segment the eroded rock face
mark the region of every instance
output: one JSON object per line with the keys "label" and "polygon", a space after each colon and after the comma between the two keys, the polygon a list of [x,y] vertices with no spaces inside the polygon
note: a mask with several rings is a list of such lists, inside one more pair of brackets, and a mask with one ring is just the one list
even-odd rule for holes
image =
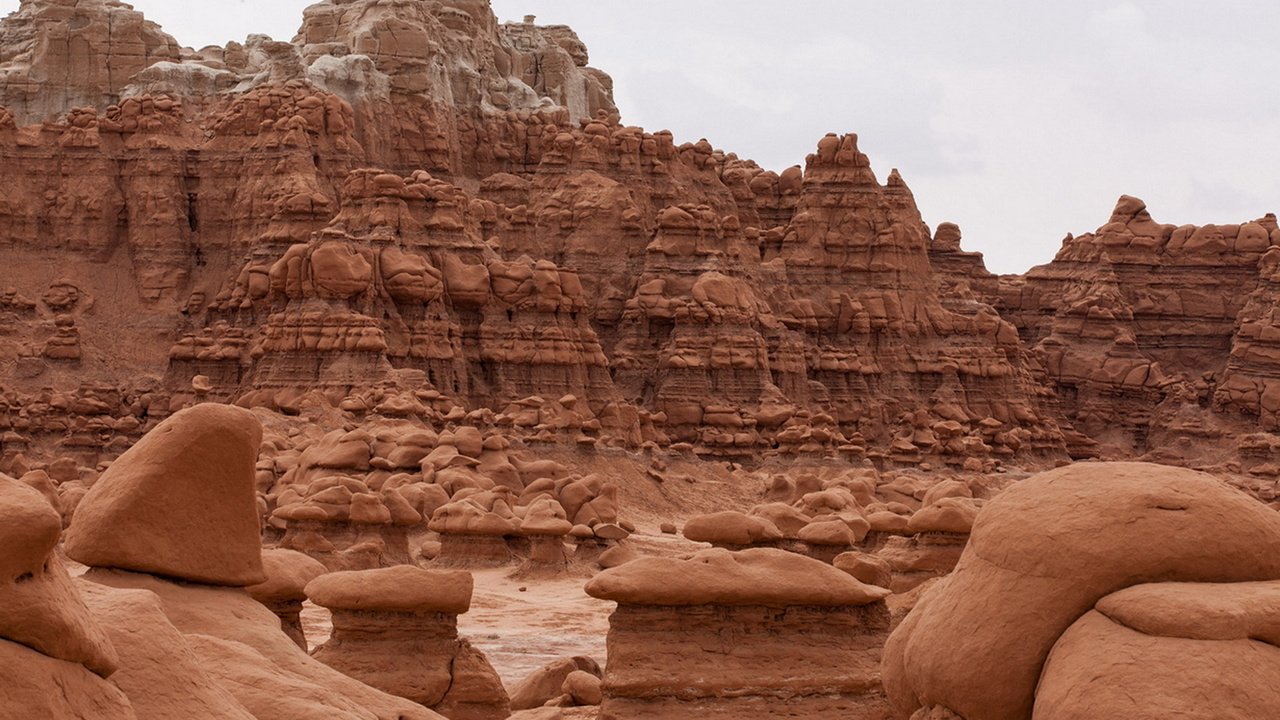
{"label": "eroded rock face", "polygon": [[62,529],[58,514],[38,491],[0,473],[0,544],[5,550],[0,566],[0,668],[6,675],[0,690],[0,717],[15,720],[22,718],[106,718],[128,720],[135,718],[134,710],[119,688],[105,679],[117,672],[121,660],[113,644],[86,607],[55,550]]}
{"label": "eroded rock face", "polygon": [[735,553],[720,549],[701,552],[686,560],[641,558],[604,572],[586,585],[590,595],[619,603],[610,619],[609,658],[604,679],[601,719],[712,717],[781,714],[803,718],[889,717],[875,668],[889,619],[882,600],[889,591],[869,586],[823,563],[779,550],[755,549]]}
{"label": "eroded rock face", "polygon": [[[1273,380],[1278,357],[1276,351],[1278,317],[1274,311],[1280,279],[1280,252],[1273,244],[1258,262],[1259,282],[1256,290],[1250,294],[1237,318],[1229,359],[1213,397],[1214,406],[1228,413],[1258,419],[1262,430],[1272,433],[1280,427],[1280,386]],[[1265,228],[1276,224],[1273,216],[1259,224]],[[1272,228],[1274,240],[1280,241],[1280,232]]]}
{"label": "eroded rock face", "polygon": [[593,698],[595,702],[583,702],[584,698],[575,697],[573,692],[566,692],[566,688],[590,684],[581,675],[587,675],[596,678],[596,688],[603,673],[599,665],[593,658],[579,656],[558,659],[538,669],[511,688],[511,707],[513,711],[528,710],[545,706],[586,705],[600,705],[601,698]]}
{"label": "eroded rock face", "polygon": [[173,624],[167,619],[159,596],[145,590],[118,590],[92,582],[78,581],[76,586],[95,616],[104,626],[121,658],[121,668],[110,678],[127,696],[130,704],[140,720],[148,718],[181,717],[197,720],[252,720],[253,716],[228,689],[218,683]]}
{"label": "eroded rock face", "polygon": [[[119,612],[140,599],[154,609],[157,601],[164,615],[185,641],[184,647],[141,641],[131,642],[127,649],[143,677],[138,687],[146,687],[146,677],[171,687],[184,687],[194,679],[185,671],[193,661],[252,716],[261,720],[294,720],[299,717],[331,717],[353,720],[372,717],[408,718],[414,720],[439,720],[440,716],[413,702],[388,695],[332,669],[305,654],[281,629],[279,618],[241,589],[178,583],[143,574],[93,568],[83,579],[113,590],[101,595],[101,603],[110,603]],[[192,715],[208,711],[201,704],[217,696],[202,692],[168,698],[174,708],[190,702]],[[175,652],[184,657],[184,664],[172,663],[167,659]],[[137,620],[131,616],[120,630],[125,631]],[[119,591],[149,591],[144,595]],[[163,704],[164,697],[151,699]]]}
{"label": "eroded rock face", "polygon": [[457,616],[470,608],[473,582],[469,573],[457,571],[432,571],[406,566],[378,570],[334,573],[315,579],[306,588],[311,600],[333,611],[333,637],[314,651],[316,659],[362,682],[436,710],[454,720],[500,720],[510,715],[510,702],[502,683],[482,652],[457,635]]}
{"label": "eroded rock face", "polygon": [[115,685],[95,674],[82,665],[51,658],[23,645],[0,639],[0,671],[4,672],[6,680],[0,691],[0,718],[7,720],[98,720],[137,720],[137,716],[123,692]]}
{"label": "eroded rock face", "polygon": [[0,32],[0,105],[7,107],[21,125],[53,118],[74,107],[104,107],[117,101],[134,76],[157,62],[178,62],[181,50],[176,41],[130,6],[111,0],[26,0],[5,20]]}
{"label": "eroded rock face", "polygon": [[[885,645],[884,680],[890,698],[904,716],[940,708],[971,720],[1106,716],[1149,702],[1159,704],[1157,687],[1195,687],[1198,679],[1184,685],[1182,658],[1178,637],[1242,640],[1212,662],[1230,664],[1248,656],[1263,660],[1274,648],[1245,646],[1246,627],[1264,634],[1247,613],[1231,614],[1244,601],[1266,607],[1270,585],[1232,585],[1253,582],[1270,583],[1280,576],[1280,565],[1271,554],[1257,551],[1280,538],[1280,524],[1273,510],[1206,474],[1147,464],[1081,464],[1041,474],[1010,488],[983,508],[974,526],[972,538],[954,572],[925,594]],[[1145,669],[1136,696],[1118,697],[1127,657]],[[1217,694],[1175,696],[1206,718],[1216,712]],[[1103,682],[1083,697],[1077,697],[1080,668],[1097,659],[1090,672],[1102,672]],[[1241,678],[1242,686],[1275,668],[1272,660]],[[1252,707],[1261,696],[1249,691],[1236,707]],[[1003,620],[998,627],[982,624],[994,609]],[[1185,630],[1204,621],[1202,631]]]}
{"label": "eroded rock face", "polygon": [[[248,585],[266,601],[286,604],[273,610],[296,612],[299,578],[324,570],[307,557],[273,558],[270,582],[263,570],[254,467],[263,429],[252,412],[228,406],[204,404],[175,414],[114,464],[83,499],[67,544],[70,553],[92,567],[72,585],[52,551],[62,523],[37,489],[0,475],[0,499],[13,526],[0,523],[0,533],[14,551],[15,594],[0,593],[0,604],[17,629],[5,635],[108,676],[118,668],[122,678],[106,692],[61,670],[45,668],[46,680],[65,684],[56,702],[38,701],[67,717],[132,717],[250,718],[282,720],[316,716],[347,718],[391,717],[431,720],[440,716],[350,679],[312,659],[282,627],[282,619],[243,589]],[[14,686],[16,708],[29,704],[28,691],[42,684],[23,677]],[[106,624],[106,630],[93,632],[91,619]],[[87,712],[81,705],[94,701],[101,706]],[[19,493],[8,503],[12,487]]]}
{"label": "eroded rock face", "polygon": [[[988,469],[1014,458],[1034,463],[1062,457],[1066,442],[1015,332],[978,298],[945,302],[939,278],[978,270],[979,263],[944,263],[958,244],[948,226],[932,245],[909,191],[895,173],[881,186],[852,136],[825,137],[805,167],[774,174],[702,142],[688,143],[622,123],[610,98],[610,80],[588,66],[586,49],[569,28],[496,23],[487,3],[386,3],[361,1],[312,5],[292,43],[261,38],[150,63],[113,97],[64,114],[38,132],[20,117],[0,124],[0,151],[16,182],[0,208],[0,257],[33,274],[4,298],[19,342],[0,351],[20,372],[14,407],[42,409],[23,441],[42,447],[61,425],[44,414],[37,388],[102,376],[114,385],[108,393],[82,388],[95,413],[72,412],[82,442],[107,458],[162,416],[193,403],[217,399],[296,414],[313,391],[357,418],[372,412],[427,419],[441,402],[508,414],[518,428],[535,412],[538,433],[580,446],[686,442],[721,455],[808,454]],[[39,13],[70,12],[68,4],[30,0],[8,26],[13,37]],[[72,277],[42,273],[36,255],[56,249]],[[122,286],[94,270],[105,264],[133,279]],[[159,379],[117,385],[120,370]],[[80,168],[74,177],[50,171],[51,161]],[[42,80],[50,98],[62,80]],[[107,41],[85,35],[94,53]],[[935,278],[930,252],[946,267]]]}
{"label": "eroded rock face", "polygon": [[[1280,582],[1248,582],[1228,584],[1198,583],[1159,583],[1132,587],[1105,597],[1058,641],[1047,665],[1037,697],[1037,717],[1059,718],[1082,717],[1121,713],[1151,713],[1167,707],[1192,717],[1245,717],[1264,711],[1274,690],[1269,680],[1280,668],[1276,647],[1274,613],[1280,594]],[[1079,677],[1088,664],[1094,668],[1102,682],[1080,684]],[[1159,673],[1134,673],[1135,667],[1160,668]],[[1187,652],[1195,653],[1196,663],[1186,663]]]}
{"label": "eroded rock face", "polygon": [[775,173],[721,150],[622,123],[606,75],[590,67],[583,42],[568,27],[498,23],[486,2],[321,2],[305,10],[299,35],[287,43],[260,36],[219,48],[185,51],[134,10],[105,0],[26,0],[0,32],[0,157],[9,171],[0,206],[0,262],[15,270],[0,299],[0,363],[5,369],[3,462],[75,452],[89,468],[110,459],[170,413],[197,402],[217,399],[299,415],[316,390],[358,422],[371,413],[428,418],[443,405],[537,419],[538,434],[581,447],[688,443],[700,452],[731,457],[820,456],[975,472],[1094,456],[1190,463],[1197,457],[1273,478],[1280,468],[1264,459],[1276,413],[1269,328],[1276,221],[1177,227],[1156,223],[1138,199],[1125,197],[1100,231],[1069,240],[1055,261],[1024,276],[993,277],[947,222],[930,233],[898,173],[880,182],[853,135],[829,135],[803,164]]}
{"label": "eroded rock face", "polygon": [[1020,277],[1002,277],[995,301],[1039,357],[1062,410],[1074,427],[1100,444],[1093,452],[1117,458],[1151,452],[1153,460],[1182,462],[1199,451],[1221,458],[1231,436],[1249,432],[1244,428],[1269,427],[1263,400],[1268,383],[1259,379],[1265,372],[1266,280],[1274,263],[1265,259],[1278,238],[1274,216],[1232,225],[1177,226],[1155,222],[1142,200],[1126,195],[1119,200],[1109,222],[1095,232],[1066,239],[1055,260]]}
{"label": "eroded rock face", "polygon": [[247,586],[266,581],[262,566],[253,469],[261,439],[261,425],[250,411],[228,406],[205,404],[177,413],[119,458],[82,500],[65,544],[70,557],[87,565],[136,571],[212,585]]}
{"label": "eroded rock face", "polygon": [[[1084,615],[1059,639],[1046,667],[1037,694],[1035,717],[1053,720],[1175,712],[1189,718],[1248,718],[1267,713],[1276,699],[1274,681],[1280,671],[1280,656],[1273,642],[1248,637],[1246,620],[1231,631],[1209,637],[1175,630],[1156,633],[1139,631],[1096,610]],[[1210,598],[1220,590],[1229,596],[1234,591],[1229,587],[1214,586],[1197,589]],[[1185,609],[1194,612],[1204,610],[1198,605]]]}

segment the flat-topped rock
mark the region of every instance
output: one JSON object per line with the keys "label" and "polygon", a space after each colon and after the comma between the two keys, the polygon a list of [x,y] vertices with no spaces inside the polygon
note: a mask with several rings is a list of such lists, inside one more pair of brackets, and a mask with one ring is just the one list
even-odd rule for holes
{"label": "flat-topped rock", "polygon": [[404,613],[431,613],[462,614],[469,611],[474,582],[470,573],[462,571],[427,570],[410,566],[397,566],[383,569],[331,573],[315,579],[306,586],[306,594],[314,603],[333,610],[372,611]]}
{"label": "flat-topped rock", "polygon": [[752,549],[736,552],[714,548],[685,559],[641,558],[602,573],[587,584],[587,594],[619,603],[611,618],[600,717],[610,720],[684,720],[691,718],[785,717],[800,720],[828,720],[832,718],[888,718],[888,710],[876,672],[890,619],[884,599],[890,591],[864,584],[844,572],[810,557],[774,549]]}
{"label": "flat-topped rock", "polygon": [[687,559],[641,558],[599,574],[585,586],[590,596],[627,605],[670,606],[712,605],[781,607],[798,606],[830,607],[866,605],[884,599],[889,590],[867,585],[825,563],[781,550],[759,548],[735,552],[719,549],[702,551]]}
{"label": "flat-topped rock", "polygon": [[1234,583],[1156,583],[1133,586],[1107,596],[1097,603],[1096,610],[1115,622],[1151,636],[1218,641],[1254,639],[1280,647],[1280,581]]}
{"label": "flat-topped rock", "polygon": [[230,406],[205,403],[175,414],[157,427],[113,463],[81,501],[66,536],[66,554],[85,565],[128,570],[212,585],[247,586],[267,580],[262,568],[255,474],[255,463],[261,438],[261,424],[251,412]]}
{"label": "flat-topped rock", "polygon": [[722,511],[692,517],[684,524],[683,533],[686,538],[698,542],[705,542],[720,546],[748,546],[756,543],[773,542],[783,539],[783,533],[766,517],[746,514],[736,511]]}
{"label": "flat-topped rock", "polygon": [[427,570],[408,565],[383,569],[331,573],[309,583],[306,589],[313,602],[332,610],[332,636],[312,653],[317,660],[371,686],[418,703],[455,720],[500,720],[510,714],[509,697],[499,677],[484,654],[457,633],[457,616],[469,609],[474,582],[468,572]]}
{"label": "flat-topped rock", "polygon": [[303,553],[285,549],[265,549],[262,553],[262,561],[267,581],[246,588],[250,595],[260,602],[267,604],[290,601],[301,601],[307,599],[305,589],[309,583],[327,572],[323,564]]}

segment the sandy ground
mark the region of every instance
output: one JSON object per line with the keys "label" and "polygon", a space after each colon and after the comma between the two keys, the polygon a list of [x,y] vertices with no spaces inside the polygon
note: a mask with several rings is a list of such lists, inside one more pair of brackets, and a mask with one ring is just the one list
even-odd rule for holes
{"label": "sandy ground", "polygon": [[[614,603],[591,598],[582,590],[591,573],[581,567],[555,577],[521,577],[515,567],[472,570],[475,583],[471,611],[459,617],[459,632],[485,653],[509,689],[536,669],[555,659],[580,655],[592,657],[603,667],[606,660],[606,639]],[[645,555],[673,555],[696,550],[700,547],[681,538],[642,531],[627,541],[637,553]],[[330,612],[309,602],[303,607],[302,620],[310,647],[314,648],[328,638],[331,632]]]}
{"label": "sandy ground", "polygon": [[514,580],[506,578],[507,570],[475,572],[476,586],[471,611],[459,618],[459,632],[484,652],[509,688],[538,668],[558,658],[582,655],[593,657],[603,668],[605,663],[608,620],[615,604],[590,598],[583,590],[586,579],[581,577],[546,580]]}
{"label": "sandy ground", "polygon": [[[614,607],[613,603],[593,599],[583,592],[586,577],[562,577],[551,579],[512,579],[512,568],[473,571],[476,585],[470,612],[459,617],[459,633],[486,654],[509,689],[536,669],[557,658],[581,655],[591,656],[604,666],[608,618]],[[309,643],[313,648],[328,639],[332,629],[329,611],[307,602],[301,617]]]}

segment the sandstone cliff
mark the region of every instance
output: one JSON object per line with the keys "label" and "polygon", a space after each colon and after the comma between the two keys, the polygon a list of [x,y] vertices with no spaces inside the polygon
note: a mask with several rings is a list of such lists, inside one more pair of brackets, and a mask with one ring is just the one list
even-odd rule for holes
{"label": "sandstone cliff", "polygon": [[1274,217],[1240,225],[1177,228],[1153,222],[1140,201],[1124,197],[1108,226],[1067,242],[1055,262],[1018,277],[995,278],[948,223],[931,233],[897,171],[880,181],[854,135],[827,135],[803,164],[777,174],[715,147],[624,124],[611,85],[569,27],[498,22],[487,3],[332,0],[308,7],[292,42],[257,35],[219,47],[185,49],[130,7],[110,0],[26,0],[0,27],[0,188],[0,264],[11,269],[0,288],[0,426],[4,461],[74,454],[85,467],[113,456],[161,418],[196,401],[214,399],[293,414],[323,405],[355,424],[372,415],[438,420],[453,411],[511,418],[534,412],[537,433],[569,442],[690,447],[705,455],[738,458],[804,454],[868,460],[882,466],[957,467],[973,472],[1098,455],[1191,461],[1207,442],[1225,449],[1197,462],[1240,463],[1267,472],[1265,436],[1280,409],[1270,367],[1269,297],[1277,231]]}

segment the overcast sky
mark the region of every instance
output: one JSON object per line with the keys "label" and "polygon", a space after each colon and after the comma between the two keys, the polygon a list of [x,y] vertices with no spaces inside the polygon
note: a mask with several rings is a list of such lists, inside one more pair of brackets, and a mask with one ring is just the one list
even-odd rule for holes
{"label": "overcast sky", "polygon": [[[881,180],[896,166],[911,186],[927,222],[955,221],[964,229],[966,248],[984,251],[993,271],[1018,272],[1051,259],[1065,233],[1090,231],[1105,222],[1117,196],[1126,193],[1145,198],[1158,221],[1178,223],[1238,222],[1280,210],[1280,54],[1280,3],[1273,0],[1081,0],[1042,3],[1023,0],[802,1],[722,0],[493,0],[495,11],[505,21],[536,13],[539,23],[570,23],[589,46],[593,64],[613,74],[624,120],[651,130],[671,129],[680,141],[707,137],[714,145],[778,170],[800,162],[825,132],[857,132]],[[135,5],[186,45],[222,44],[255,31],[291,39],[308,0],[133,0]],[[0,0],[0,13],[16,9],[17,0]]]}

